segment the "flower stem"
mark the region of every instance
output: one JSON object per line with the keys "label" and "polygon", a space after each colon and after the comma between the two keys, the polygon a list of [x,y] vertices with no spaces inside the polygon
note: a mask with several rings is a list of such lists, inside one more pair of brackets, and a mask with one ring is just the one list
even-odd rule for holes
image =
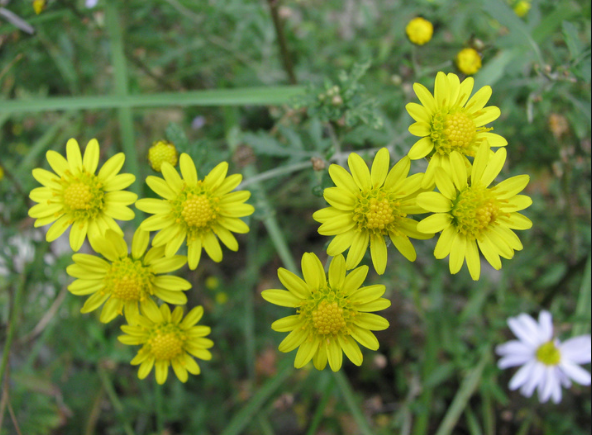
{"label": "flower stem", "polygon": [[298,84],[294,70],[292,59],[290,56],[284,32],[283,25],[279,12],[279,0],[268,0],[268,2],[278,41],[280,48],[280,52],[282,59],[284,68],[291,84]]}
{"label": "flower stem", "polygon": [[124,432],[128,435],[135,435],[133,430],[125,415],[123,406],[121,402],[118,397],[114,387],[108,374],[104,367],[99,363],[98,368],[98,373],[104,389],[116,413],[119,418],[123,428]]}
{"label": "flower stem", "polygon": [[252,177],[246,179],[236,188],[239,190],[244,188],[249,185],[256,184],[260,182],[282,176],[294,172],[311,167],[311,161],[306,161],[298,163],[292,165],[284,166],[266,171]]}
{"label": "flower stem", "polygon": [[347,378],[341,370],[337,372],[333,372],[334,378],[339,389],[358,427],[358,430],[364,435],[373,435],[373,433],[366,418],[357,403],[351,386]]}

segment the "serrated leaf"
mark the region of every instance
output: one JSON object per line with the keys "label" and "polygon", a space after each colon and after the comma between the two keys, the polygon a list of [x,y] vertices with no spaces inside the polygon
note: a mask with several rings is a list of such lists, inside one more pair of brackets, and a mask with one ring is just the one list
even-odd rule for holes
{"label": "serrated leaf", "polygon": [[175,123],[170,122],[165,131],[165,136],[169,142],[173,143],[179,152],[184,152],[187,148],[188,144],[188,140],[186,135],[182,127]]}

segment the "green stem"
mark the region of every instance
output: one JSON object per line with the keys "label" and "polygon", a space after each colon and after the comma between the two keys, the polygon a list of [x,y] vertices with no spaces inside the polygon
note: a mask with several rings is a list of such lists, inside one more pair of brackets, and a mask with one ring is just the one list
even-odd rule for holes
{"label": "green stem", "polygon": [[327,406],[332,394],[334,388],[334,384],[333,377],[330,377],[325,388],[320,402],[316,409],[316,410],[306,435],[317,435],[317,429],[321,422],[323,417],[324,412]]}
{"label": "green stem", "polygon": [[[122,26],[117,7],[118,2],[110,1],[105,3],[106,26],[111,45],[111,60],[114,71],[115,87],[115,95],[121,98],[125,98],[129,95],[128,80],[128,74],[126,62]],[[138,158],[135,145],[133,120],[131,108],[127,107],[122,107],[118,109],[118,118],[120,126],[123,150],[126,156],[126,167],[128,172],[140,177]],[[134,193],[140,194],[140,183],[134,183],[130,188]]]}
{"label": "green stem", "polygon": [[279,46],[280,46],[280,52],[284,68],[288,76],[290,83],[296,85],[297,81],[291,56],[290,56],[284,32],[283,25],[279,12],[279,0],[268,0],[269,7],[276,33]]}
{"label": "green stem", "polygon": [[481,359],[477,366],[467,374],[456,395],[445,417],[435,435],[450,435],[454,429],[459,419],[467,405],[470,399],[478,387],[482,377],[483,371],[490,360],[490,352],[487,346],[482,353]]}
{"label": "green stem", "polygon": [[156,421],[157,431],[158,434],[164,433],[165,425],[165,421],[163,409],[163,396],[162,392],[163,386],[155,382],[154,384],[155,404]]}
{"label": "green stem", "polygon": [[341,371],[333,373],[338,387],[357,425],[360,432],[364,435],[372,435],[373,433],[366,418],[358,405],[350,384],[346,376]]}
{"label": "green stem", "polygon": [[128,435],[135,435],[133,430],[125,415],[124,408],[121,402],[118,397],[114,387],[109,376],[104,367],[103,368],[100,363],[98,366],[98,373],[103,386],[116,413],[119,419],[124,431]]}
{"label": "green stem", "polygon": [[301,170],[311,168],[311,161],[302,162],[269,170],[252,177],[246,179],[236,188],[240,190],[250,185],[259,183],[259,182],[275,178],[295,172]]}
{"label": "green stem", "polygon": [[17,321],[20,314],[21,301],[24,292],[25,282],[26,282],[24,273],[20,275],[20,279],[15,292],[13,305],[5,344],[3,350],[2,360],[0,364],[0,384],[1,386],[7,366],[9,358],[11,345],[15,334]]}

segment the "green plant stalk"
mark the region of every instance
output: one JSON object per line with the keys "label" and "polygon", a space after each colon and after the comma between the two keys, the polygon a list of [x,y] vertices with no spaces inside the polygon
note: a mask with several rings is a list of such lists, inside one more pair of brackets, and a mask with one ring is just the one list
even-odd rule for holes
{"label": "green plant stalk", "polygon": [[0,364],[0,385],[3,385],[4,377],[9,358],[11,345],[15,334],[17,320],[20,313],[21,303],[24,291],[25,283],[26,282],[24,273],[20,275],[20,279],[15,292],[14,298],[6,340],[3,350],[2,360]]}
{"label": "green plant stalk", "polygon": [[245,179],[237,188],[238,190],[243,189],[247,186],[259,183],[259,182],[275,178],[305,169],[313,167],[309,160],[302,162],[269,170],[261,173],[255,176]]}
{"label": "green plant stalk", "polygon": [[274,435],[274,430],[267,417],[260,412],[257,416],[257,423],[259,427],[261,430],[262,435]]}
{"label": "green plant stalk", "polygon": [[289,52],[283,26],[282,20],[279,14],[279,0],[268,0],[268,3],[274,26],[280,50],[283,65],[291,84],[298,84],[294,70],[292,59]]}
{"label": "green plant stalk", "polygon": [[125,415],[123,406],[117,395],[110,378],[108,374],[104,368],[99,364],[98,367],[98,373],[103,386],[116,413],[121,423],[123,428],[126,435],[135,435],[133,430]]}
{"label": "green plant stalk", "polygon": [[162,434],[164,431],[164,427],[165,421],[163,409],[163,394],[162,392],[163,386],[158,384],[159,383],[154,382],[155,405],[156,419],[157,433]]}
{"label": "green plant stalk", "polygon": [[483,433],[478,421],[475,415],[470,406],[467,406],[465,412],[469,429],[471,433],[471,435],[483,435]]}
{"label": "green plant stalk", "polygon": [[247,371],[249,375],[249,379],[254,382],[255,380],[255,363],[256,357],[255,334],[255,314],[253,292],[259,276],[259,268],[257,262],[257,231],[249,232],[247,247],[247,275],[244,284],[245,291],[244,295],[245,299],[244,308],[244,332],[246,345]]}
{"label": "green plant stalk", "polygon": [[200,91],[159,93],[146,95],[63,97],[9,101],[0,99],[0,114],[12,114],[62,110],[80,110],[126,108],[168,107],[201,106],[232,106],[255,105],[272,105],[287,104],[295,96],[304,92],[305,88],[301,86],[278,86],[276,87],[256,87],[229,89],[204,90]]}
{"label": "green plant stalk", "polygon": [[[428,323],[427,328],[426,350],[423,364],[422,377],[422,382],[425,382],[436,368],[437,353],[439,348],[439,343],[437,337],[438,328],[436,322],[436,316],[432,315],[423,316]],[[426,435],[429,428],[431,403],[433,398],[433,390],[430,388],[424,388],[421,395],[420,400],[422,412],[418,416],[414,428],[413,435]],[[423,314],[420,298],[418,297],[416,302],[419,312]]]}
{"label": "green plant stalk", "polygon": [[573,336],[579,336],[590,332],[591,306],[592,301],[591,288],[591,257],[589,254],[581,285],[576,309],[576,315],[578,322],[573,329]]}
{"label": "green plant stalk", "polygon": [[358,405],[349,381],[342,371],[333,372],[333,374],[337,385],[357,425],[360,432],[364,435],[372,435],[373,433],[366,418]]}
{"label": "green plant stalk", "polygon": [[316,409],[316,410],[306,435],[316,435],[318,426],[319,426],[322,420],[324,412],[328,404],[330,398],[333,391],[334,387],[333,377],[331,377],[328,382],[325,388],[320,402]]}
{"label": "green plant stalk", "polygon": [[[105,6],[106,21],[106,25],[111,45],[111,59],[114,70],[115,88],[115,96],[124,98],[129,95],[128,82],[128,76],[123,38],[122,26],[117,7],[117,2],[107,2]],[[122,147],[126,157],[126,171],[140,178],[139,163],[134,138],[134,130],[132,113],[130,107],[122,107],[118,109],[118,119],[121,131]],[[140,183],[134,183],[130,188],[134,193],[140,194]]]}
{"label": "green plant stalk", "polygon": [[239,412],[235,414],[233,418],[220,435],[240,435],[253,419],[264,404],[287,379],[293,372],[293,366],[286,360],[284,365],[275,376],[267,380],[243,408]]}
{"label": "green plant stalk", "polygon": [[480,360],[476,367],[468,373],[460,387],[445,417],[435,435],[450,435],[454,429],[458,421],[465,409],[470,399],[479,386],[484,369],[490,360],[490,351],[488,347],[484,349]]}

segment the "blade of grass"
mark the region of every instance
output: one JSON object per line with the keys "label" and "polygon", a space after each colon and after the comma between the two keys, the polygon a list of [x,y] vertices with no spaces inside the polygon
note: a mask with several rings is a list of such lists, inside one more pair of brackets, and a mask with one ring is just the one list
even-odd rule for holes
{"label": "blade of grass", "polygon": [[100,363],[98,366],[98,372],[102,385],[105,390],[114,409],[119,419],[123,429],[126,435],[135,435],[135,434],[125,414],[123,406],[117,394],[109,376],[104,367]]}
{"label": "blade of grass", "polygon": [[460,387],[445,417],[435,435],[450,435],[454,429],[458,421],[465,409],[471,397],[479,386],[484,369],[490,360],[490,352],[489,347],[485,347],[480,360],[476,367],[468,373]]}
{"label": "blade of grass", "polygon": [[471,435],[483,435],[483,433],[479,423],[475,415],[470,406],[467,406],[465,412],[467,420],[467,422]]}
{"label": "blade of grass", "polygon": [[233,418],[220,435],[237,435],[241,434],[265,403],[288,378],[293,372],[293,368],[290,360],[283,360],[283,366],[275,376],[267,380],[243,408],[239,412],[235,414]]}
{"label": "blade of grass", "polygon": [[580,289],[579,296],[576,308],[576,316],[578,323],[574,326],[573,331],[574,336],[586,334],[590,332],[590,321],[592,316],[591,311],[592,296],[591,281],[591,257],[589,254],[586,266]]}
{"label": "blade of grass", "polygon": [[[121,20],[117,8],[117,2],[107,2],[105,6],[106,26],[111,45],[111,61],[114,69],[115,89],[115,93],[117,97],[125,98],[129,94],[128,85],[128,77]],[[132,112],[130,107],[120,107],[118,110],[118,118],[120,127],[122,143],[122,147],[126,157],[125,165],[128,172],[140,178],[140,174],[137,154],[134,139],[134,130]],[[134,183],[129,189],[137,194],[140,194],[140,183]]]}
{"label": "blade of grass", "polygon": [[330,377],[325,388],[320,402],[316,409],[316,410],[306,435],[317,435],[317,429],[321,422],[326,408],[328,404],[333,391],[334,387],[333,377]]}
{"label": "blade of grass", "polygon": [[363,413],[358,404],[350,384],[347,378],[342,371],[334,372],[333,373],[336,383],[348,407],[353,418],[357,425],[360,432],[364,435],[372,435],[373,433],[366,418]]}
{"label": "blade of grass", "polygon": [[174,93],[162,93],[146,95],[106,96],[72,97],[60,97],[14,101],[0,100],[0,113],[7,113],[11,114],[44,111],[79,109],[101,109],[124,108],[196,106],[231,106],[254,105],[272,105],[287,104],[291,98],[303,92],[305,88],[301,86],[279,86],[277,87],[260,87],[206,90]]}

